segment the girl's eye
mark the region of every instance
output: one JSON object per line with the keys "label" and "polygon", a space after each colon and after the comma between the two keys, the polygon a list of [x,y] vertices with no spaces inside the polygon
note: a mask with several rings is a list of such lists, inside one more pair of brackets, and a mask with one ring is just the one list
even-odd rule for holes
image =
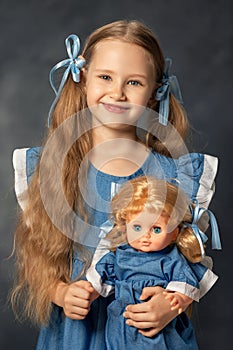
{"label": "girl's eye", "polygon": [[134,225],[133,227],[134,231],[139,232],[141,231],[141,226],[139,225]]}
{"label": "girl's eye", "polygon": [[108,75],[100,75],[99,77],[104,80],[111,80],[111,77]]}
{"label": "girl's eye", "polygon": [[131,80],[127,83],[130,85],[138,86],[142,85],[139,81],[135,80]]}
{"label": "girl's eye", "polygon": [[153,233],[157,234],[160,233],[161,233],[161,228],[156,226],[152,228]]}

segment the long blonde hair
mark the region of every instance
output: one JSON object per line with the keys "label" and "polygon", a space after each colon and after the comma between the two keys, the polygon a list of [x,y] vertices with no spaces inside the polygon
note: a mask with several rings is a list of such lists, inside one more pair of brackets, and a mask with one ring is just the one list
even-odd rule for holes
{"label": "long blonde hair", "polygon": [[[44,324],[48,322],[51,310],[50,290],[58,280],[69,282],[71,270],[71,258],[73,246],[73,240],[62,233],[52,222],[44,207],[40,191],[40,161],[29,186],[27,205],[25,209],[21,214],[15,235],[15,245],[17,272],[17,276],[12,293],[12,301],[15,308],[23,300],[23,313],[39,324]],[[70,75],[54,108],[49,130],[44,142],[45,144],[61,124],[71,116],[76,115],[77,128],[86,130],[70,148],[66,156],[62,169],[62,184],[66,199],[71,209],[78,212],[81,217],[87,220],[80,188],[77,181],[80,167],[87,153],[91,150],[93,142],[91,132],[89,128],[91,121],[87,119],[79,112],[87,108],[84,82],[81,77],[80,83],[74,83]],[[82,55],[86,61],[86,70],[91,60],[97,43],[107,38],[111,39],[115,38],[139,45],[149,52],[153,62],[158,86],[163,78],[164,66],[164,58],[159,44],[152,31],[143,24],[137,21],[126,21],[122,20],[103,26],[92,33],[87,40]],[[170,105],[169,121],[176,128],[182,139],[185,138],[188,128],[187,118],[181,105],[176,101],[175,97],[170,96]],[[170,155],[168,151],[159,140],[155,139],[149,135],[147,139],[148,146],[153,147],[157,152]],[[87,250],[77,244],[78,249],[82,255],[87,267],[90,260]],[[48,186],[47,190],[56,202],[58,189]],[[68,138],[65,133],[51,152],[56,152],[56,147],[61,149],[63,142],[62,138]],[[49,178],[54,176],[49,167],[47,173]],[[151,107],[156,111],[157,105],[156,100]]]}
{"label": "long blonde hair", "polygon": [[[192,223],[192,215],[190,209],[191,202],[183,191],[175,185],[164,180],[160,180],[150,176],[142,176],[126,182],[112,200],[111,205],[112,220],[114,227],[106,237],[111,243],[111,248],[113,251],[121,244],[127,242],[126,224],[130,222],[134,216],[139,214],[144,210],[148,210],[159,216],[164,213],[169,217],[168,232],[170,232],[176,228],[179,227],[179,232],[175,242],[174,242],[183,255],[190,261],[194,263],[201,261],[202,257],[199,243],[191,228],[183,224]],[[198,225],[202,225],[201,221]]]}

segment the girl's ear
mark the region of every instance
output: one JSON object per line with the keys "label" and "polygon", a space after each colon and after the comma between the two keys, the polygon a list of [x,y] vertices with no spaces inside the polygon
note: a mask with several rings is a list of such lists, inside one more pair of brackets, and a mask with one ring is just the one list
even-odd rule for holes
{"label": "girl's ear", "polygon": [[86,68],[82,68],[80,72],[80,76],[81,80],[85,85],[86,83],[86,78],[87,72]]}
{"label": "girl's ear", "polygon": [[151,108],[155,106],[157,102],[155,99],[155,95],[157,90],[161,85],[161,84],[156,82],[151,96],[149,100],[148,99],[147,107]]}
{"label": "girl's ear", "polygon": [[156,102],[153,96],[148,100],[147,107],[150,108],[154,106]]}

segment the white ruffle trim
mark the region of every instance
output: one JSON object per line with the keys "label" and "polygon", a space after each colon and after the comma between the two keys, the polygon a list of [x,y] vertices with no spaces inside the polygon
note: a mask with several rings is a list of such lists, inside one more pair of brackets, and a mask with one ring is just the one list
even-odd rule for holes
{"label": "white ruffle trim", "polygon": [[13,153],[13,164],[15,176],[15,191],[18,202],[21,208],[24,209],[26,205],[27,197],[27,192],[28,186],[26,170],[26,153],[28,149],[29,148],[24,148],[22,149],[16,149]]}
{"label": "white ruffle trim", "polygon": [[98,292],[101,296],[106,297],[113,293],[115,289],[113,285],[104,284],[101,279],[101,277],[97,271],[96,268],[97,263],[99,262],[102,257],[108,253],[109,253],[109,247],[110,243],[109,241],[105,239],[101,239],[99,244],[96,249],[93,257],[91,265],[88,269],[86,275],[87,280],[92,283],[93,288]]}
{"label": "white ruffle trim", "polygon": [[202,175],[200,179],[200,185],[197,194],[197,198],[200,205],[200,207],[207,208],[208,208],[210,202],[212,198],[215,191],[215,185],[214,180],[216,176],[217,172],[218,164],[218,158],[208,155],[204,154],[204,166]]}
{"label": "white ruffle trim", "polygon": [[218,278],[218,276],[214,274],[211,270],[207,269],[207,270],[199,283],[199,288],[196,287],[184,282],[174,281],[169,282],[166,288],[167,290],[179,292],[186,295],[192,299],[198,302],[212,287],[214,285]]}

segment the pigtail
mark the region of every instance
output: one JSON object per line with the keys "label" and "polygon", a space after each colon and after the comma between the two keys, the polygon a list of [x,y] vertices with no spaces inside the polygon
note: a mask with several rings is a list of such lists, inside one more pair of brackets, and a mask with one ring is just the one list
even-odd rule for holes
{"label": "pigtail", "polygon": [[[54,198],[55,215],[62,215],[62,203],[59,203],[59,185],[49,180],[53,178],[56,165],[51,164],[58,151],[69,141],[70,134],[79,130],[81,136],[71,146],[66,156],[62,169],[62,183],[64,194],[70,207],[74,211],[78,211],[83,220],[88,220],[85,210],[78,180],[79,169],[92,144],[88,126],[89,121],[82,109],[87,105],[83,85],[74,83],[69,77],[55,106],[48,135],[44,143],[44,150],[52,135],[57,131],[59,126],[71,116],[75,116],[72,130],[64,128],[49,150],[49,160],[44,162],[41,170],[40,165],[43,153],[29,185],[27,205],[21,214],[15,234],[16,278],[11,295],[12,304],[18,318],[22,319],[26,316],[39,325],[48,323],[52,307],[50,292],[58,281],[70,282],[71,270],[72,249],[74,244],[72,237],[68,237],[56,227],[47,213],[40,193],[41,185],[40,170],[46,174],[46,191],[50,198]],[[83,259],[86,270],[90,259],[87,250],[76,243],[76,248]],[[87,166],[84,166],[82,172],[87,172]],[[73,223],[66,222],[72,227]],[[24,306],[19,308],[19,304]]]}
{"label": "pigtail", "polygon": [[188,227],[182,227],[178,235],[176,240],[176,244],[179,250],[184,256],[188,260],[193,263],[196,263],[201,262],[202,259],[200,246],[198,241],[196,237],[193,232],[192,228]]}
{"label": "pigtail", "polygon": [[[189,209],[185,215],[183,222],[180,225],[180,231],[177,237],[176,242],[177,246],[180,251],[190,262],[195,263],[201,262],[203,259],[200,243],[197,238],[197,237],[194,233],[192,225],[191,225],[193,218],[190,210],[195,210],[196,204],[193,203],[191,209]],[[209,218],[208,213],[204,212],[199,219],[196,225],[200,231],[204,234],[207,230],[209,226]],[[203,249],[205,246],[203,243]]]}
{"label": "pigtail", "polygon": [[68,118],[74,115],[87,107],[86,101],[85,90],[83,79],[78,83],[75,83],[70,75],[69,75],[61,93],[60,97],[57,102],[54,109],[51,120],[50,133],[52,132]]}
{"label": "pigtail", "polygon": [[123,244],[127,243],[127,239],[125,225],[120,225],[116,224],[111,231],[107,234],[106,239],[110,241],[110,250],[114,252],[116,251],[117,247],[118,247]]}
{"label": "pigtail", "polygon": [[65,282],[69,281],[70,273],[68,264],[71,247],[71,241],[54,226],[46,213],[40,196],[38,193],[38,174],[39,170],[38,168],[29,187],[27,205],[21,215],[15,234],[15,253],[17,277],[15,281],[11,296],[13,309],[18,319],[23,320],[25,316],[30,319],[36,324],[45,324],[48,322],[52,307],[50,293],[55,284],[59,280]]}
{"label": "pigtail", "polygon": [[[169,124],[166,126],[162,125],[157,121],[153,123],[150,121],[149,131],[146,136],[146,142],[147,146],[153,149],[157,152],[163,155],[170,157],[175,157],[177,158],[184,154],[188,150],[184,146],[184,141],[188,134],[189,128],[189,124],[186,112],[180,102],[170,93],[169,106]],[[151,107],[151,111],[147,112],[149,115],[149,120],[157,119],[154,112],[158,112],[158,108],[159,102],[155,102]]]}
{"label": "pigtail", "polygon": [[189,124],[186,112],[180,102],[178,102],[176,98],[171,94],[170,93],[169,114],[169,120],[170,122],[175,128],[183,140],[186,138],[189,128]]}

